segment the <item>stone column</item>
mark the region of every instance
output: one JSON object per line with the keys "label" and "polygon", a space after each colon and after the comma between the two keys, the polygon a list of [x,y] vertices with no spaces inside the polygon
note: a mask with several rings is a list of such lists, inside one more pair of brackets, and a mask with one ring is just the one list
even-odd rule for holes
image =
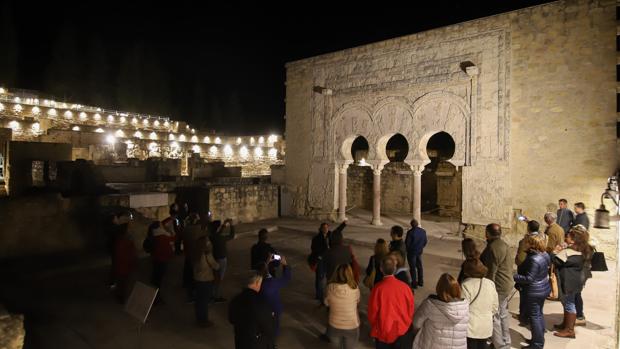
{"label": "stone column", "polygon": [[421,177],[424,166],[413,165],[415,166],[411,166],[413,175],[412,178],[413,179],[412,188],[413,217],[419,222],[421,222]]}
{"label": "stone column", "polygon": [[371,224],[374,225],[382,225],[381,220],[380,214],[381,200],[381,175],[382,167],[377,168],[373,168],[373,210],[372,215],[373,213]]}
{"label": "stone column", "polygon": [[338,220],[342,222],[342,221],[346,220],[347,191],[347,175],[348,165],[342,165],[338,167],[339,173],[339,191]]}

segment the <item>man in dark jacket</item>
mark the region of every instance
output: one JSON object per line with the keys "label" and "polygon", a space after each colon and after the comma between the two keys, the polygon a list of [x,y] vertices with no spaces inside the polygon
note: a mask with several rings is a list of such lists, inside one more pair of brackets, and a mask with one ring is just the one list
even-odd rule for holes
{"label": "man in dark jacket", "polygon": [[330,247],[323,256],[323,260],[325,268],[325,275],[328,282],[331,278],[339,265],[348,264],[353,268],[353,272],[355,276],[359,276],[359,266],[354,261],[354,256],[351,247],[343,245],[343,239],[342,232],[336,231],[331,234],[331,242]]}
{"label": "man in dark jacket", "polygon": [[[322,223],[320,226],[319,231],[312,240],[311,247],[311,253],[308,259],[309,264],[315,268],[315,297],[322,305],[324,300],[324,292],[326,273],[323,257],[330,246],[330,239],[333,232],[329,231],[329,223]],[[341,232],[346,226],[346,220],[338,226],[334,232]]]}
{"label": "man in dark jacket", "polygon": [[585,211],[585,207],[584,203],[580,202],[576,202],[574,206],[575,211],[576,215],[574,219],[573,226],[577,225],[579,224],[583,226],[588,230],[589,230],[590,222],[589,224],[589,219]]}
{"label": "man in dark jacket", "polygon": [[259,273],[253,273],[248,280],[247,287],[230,302],[228,315],[229,321],[234,327],[235,349],[273,349],[274,345],[274,315],[268,304],[259,294],[263,279]]}
{"label": "man in dark jacket", "polygon": [[558,203],[560,208],[557,211],[557,224],[561,226],[566,234],[567,234],[570,228],[574,223],[574,218],[575,220],[574,214],[571,210],[567,208],[567,199],[560,199]]}
{"label": "man in dark jacket", "polygon": [[428,241],[426,231],[419,226],[419,222],[415,219],[411,219],[411,228],[407,233],[405,242],[407,253],[407,260],[409,264],[411,277],[412,277],[412,286],[415,290],[418,286],[423,287],[424,282],[423,273],[423,266],[421,257],[424,249]]}
{"label": "man in dark jacket", "polygon": [[268,230],[263,228],[258,233],[258,242],[252,246],[251,251],[251,262],[250,266],[252,270],[260,271],[265,263],[269,263],[269,259],[272,254],[276,253],[276,250],[267,242],[268,238]]}
{"label": "man in dark jacket", "polygon": [[487,246],[479,258],[488,269],[487,278],[494,282],[497,290],[499,303],[499,312],[493,316],[493,333],[492,340],[495,348],[500,349],[505,349],[510,348],[511,341],[509,324],[508,299],[512,290],[514,285],[513,276],[513,259],[509,255],[510,250],[508,244],[501,239],[501,227],[497,224],[490,224],[486,226],[486,232]]}
{"label": "man in dark jacket", "polygon": [[213,221],[210,231],[210,239],[213,246],[213,255],[220,267],[218,271],[218,277],[217,277],[214,289],[214,293],[215,302],[217,303],[226,302],[225,298],[221,297],[219,290],[224,277],[227,266],[227,242],[235,238],[235,232],[231,219],[226,219],[221,226],[219,220]]}
{"label": "man in dark jacket", "polygon": [[390,233],[391,239],[389,247],[390,252],[397,251],[399,252],[404,260],[407,258],[407,251],[405,243],[403,236],[404,232],[401,226],[395,225],[397,226],[392,226]]}

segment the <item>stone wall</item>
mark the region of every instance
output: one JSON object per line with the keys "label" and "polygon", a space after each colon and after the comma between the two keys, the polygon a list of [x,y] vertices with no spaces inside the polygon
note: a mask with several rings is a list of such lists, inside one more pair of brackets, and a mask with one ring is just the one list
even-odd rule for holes
{"label": "stone wall", "polygon": [[250,222],[263,219],[278,218],[278,186],[269,184],[258,184],[256,185],[245,185],[211,186],[209,189],[209,209],[212,213],[214,219],[224,219],[231,218],[235,223],[246,222]]}
{"label": "stone wall", "polygon": [[[396,132],[407,138],[411,152],[404,161],[415,166],[428,161],[425,145],[431,135],[443,130],[453,137],[456,147],[452,161],[462,172],[462,218],[464,223],[479,226],[498,221],[507,232],[518,230],[514,216],[520,212],[539,219],[563,197],[571,202],[583,201],[592,215],[608,178],[616,171],[618,163],[616,132],[615,68],[616,64],[616,2],[608,0],[596,1],[572,0],[555,2],[315,57],[287,64],[286,138],[296,140],[288,144],[286,178],[292,213],[297,215],[334,217],[337,207],[337,165],[349,160],[350,141],[362,134],[370,145],[367,162],[379,169],[385,162],[385,141]],[[593,231],[593,236],[604,243],[602,250],[614,258],[616,238],[612,231]]]}

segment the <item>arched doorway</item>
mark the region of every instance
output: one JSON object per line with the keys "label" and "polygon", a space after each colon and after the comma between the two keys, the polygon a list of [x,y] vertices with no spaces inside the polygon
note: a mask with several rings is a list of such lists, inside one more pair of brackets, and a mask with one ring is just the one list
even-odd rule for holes
{"label": "arched doorway", "polygon": [[349,166],[347,170],[347,191],[346,193],[348,209],[357,208],[368,210],[372,209],[373,192],[372,187],[373,175],[371,167],[366,162],[369,151],[369,144],[365,137],[359,135],[352,143],[350,151],[353,161]]}
{"label": "arched doorway", "polygon": [[448,161],[452,158],[455,152],[455,143],[453,137],[449,134],[445,132],[438,132],[431,137],[428,142],[426,148],[427,155],[430,159],[430,163],[426,165],[422,175],[421,209],[423,213],[433,215],[448,217],[461,217],[462,178],[461,171]]}
{"label": "arched doorway", "polygon": [[410,214],[412,206],[411,195],[411,187],[412,183],[410,171],[410,166],[404,162],[409,152],[409,144],[406,138],[401,134],[397,133],[390,137],[385,146],[385,152],[389,161],[384,167],[381,173],[381,212],[400,214]]}

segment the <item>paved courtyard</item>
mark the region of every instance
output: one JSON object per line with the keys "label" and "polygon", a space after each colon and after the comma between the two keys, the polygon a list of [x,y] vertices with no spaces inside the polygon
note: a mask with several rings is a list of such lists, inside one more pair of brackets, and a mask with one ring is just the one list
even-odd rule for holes
{"label": "paved courtyard", "polygon": [[[138,323],[123,311],[123,307],[115,303],[105,285],[107,270],[102,258],[90,258],[90,263],[75,260],[57,268],[38,261],[3,271],[3,284],[0,290],[0,300],[13,312],[25,313],[26,319],[26,348],[65,348],[69,349],[92,348],[233,348],[232,328],[227,321],[227,304],[218,304],[210,307],[210,318],[216,325],[208,330],[194,326],[193,306],[186,303],[181,285],[182,257],[178,257],[172,264],[166,279],[163,293],[166,303],[154,308],[147,324],[142,327],[138,338]],[[304,262],[310,245],[310,235],[316,227],[316,222],[289,220],[262,222],[266,225],[278,225],[281,229],[271,234],[270,241],[289,261],[293,269],[293,281],[281,292],[285,308],[282,323],[282,334],[278,342],[280,348],[310,348],[327,347],[317,336],[325,330],[327,315],[325,308],[319,308],[313,298],[313,275]],[[547,333],[547,348],[613,348],[613,328],[615,285],[615,270],[607,273],[597,273],[587,286],[584,295],[588,324],[586,328],[578,328],[576,340],[558,339]],[[425,260],[426,287],[416,291],[415,297],[417,305],[433,290],[436,279],[443,271],[456,274],[461,261],[458,240],[432,234]],[[255,235],[245,234],[229,244],[229,270],[223,288],[223,295],[229,299],[240,291],[243,276],[249,265],[249,248],[255,241]],[[381,228],[367,228],[352,221],[344,236],[355,241],[354,250],[362,266],[365,266],[371,253],[368,242],[379,237],[387,238],[388,225]],[[362,286],[362,301],[359,308],[362,321],[360,348],[372,348],[366,316],[367,289]],[[545,306],[547,328],[561,319],[561,305],[556,302],[548,302]],[[518,327],[512,319],[513,346],[530,336],[528,330]],[[148,259],[141,259],[137,276],[137,280],[148,281],[150,269]],[[511,311],[516,310],[518,303],[517,295],[510,304]]]}

